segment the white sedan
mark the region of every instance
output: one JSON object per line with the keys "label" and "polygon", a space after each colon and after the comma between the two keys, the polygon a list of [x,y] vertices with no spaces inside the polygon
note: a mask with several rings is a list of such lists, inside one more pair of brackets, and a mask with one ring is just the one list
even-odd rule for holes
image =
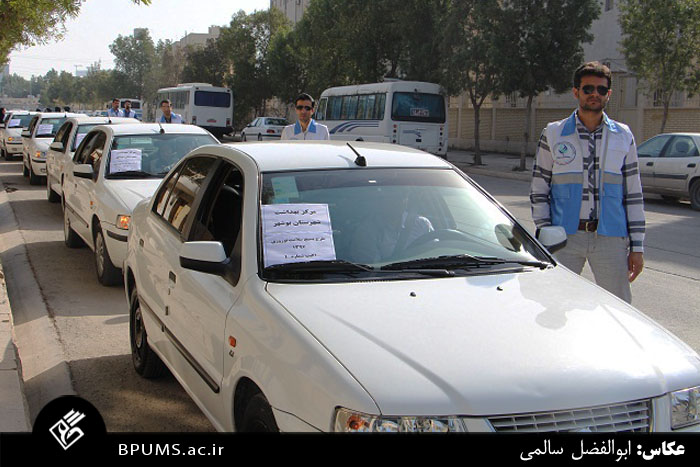
{"label": "white sedan", "polygon": [[94,251],[97,279],[104,285],[113,285],[121,281],[121,270],[125,255],[132,209],[139,201],[152,195],[167,172],[188,152],[200,146],[219,143],[209,132],[194,125],[179,125],[141,124],[132,119],[133,123],[116,125],[98,125],[88,132],[76,151],[74,157],[65,164],[63,175],[63,196],[65,244],[73,249],[85,243]]}
{"label": "white sedan", "polygon": [[692,208],[700,211],[700,133],[669,133],[657,135],[639,145],[638,150],[640,173],[644,192],[658,194],[668,200],[677,200],[681,198],[690,198]]}
{"label": "white sedan", "polygon": [[289,124],[286,119],[278,117],[258,117],[243,129],[241,133],[241,141],[262,141],[265,139],[277,139],[281,138],[281,133],[285,126]]}
{"label": "white sedan", "polygon": [[17,155],[22,155],[23,151],[22,137],[21,135],[22,131],[28,128],[35,112],[19,111],[14,110],[8,113],[7,119],[4,124],[0,124],[0,152],[5,159],[9,160]]}
{"label": "white sedan", "polygon": [[[520,224],[468,177],[446,161],[423,152],[390,144],[320,142],[212,145],[194,150],[170,172],[151,199],[140,202],[133,213],[123,278],[129,305],[132,358],[136,372],[145,377],[159,376],[167,366],[218,430],[375,432],[382,431],[699,431],[700,357],[686,345],[626,303],[561,266]],[[553,248],[567,238],[561,227],[544,228],[540,238]]]}

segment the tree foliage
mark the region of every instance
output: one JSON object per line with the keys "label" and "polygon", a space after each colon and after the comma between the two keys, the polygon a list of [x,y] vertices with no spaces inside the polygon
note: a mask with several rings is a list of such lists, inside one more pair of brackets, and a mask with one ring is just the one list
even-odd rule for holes
{"label": "tree foliage", "polygon": [[660,132],[664,132],[668,115],[668,111],[673,94],[678,91],[684,91],[692,94],[700,90],[700,2],[696,0],[623,0],[620,5],[620,23],[623,34],[622,48],[627,64],[640,80],[642,85],[651,93],[655,93],[662,103],[664,110]]}

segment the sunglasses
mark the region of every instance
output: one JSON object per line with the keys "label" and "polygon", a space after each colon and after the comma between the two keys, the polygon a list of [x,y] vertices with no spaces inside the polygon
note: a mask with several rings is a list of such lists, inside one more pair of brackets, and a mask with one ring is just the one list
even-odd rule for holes
{"label": "sunglasses", "polygon": [[314,108],[310,106],[298,105],[296,107],[297,110],[303,110],[303,109],[308,111],[312,111],[313,109]]}
{"label": "sunglasses", "polygon": [[608,93],[610,88],[607,87],[602,85],[595,86],[593,85],[585,85],[581,87],[581,90],[587,95],[593,94],[595,90],[601,96],[606,96]]}

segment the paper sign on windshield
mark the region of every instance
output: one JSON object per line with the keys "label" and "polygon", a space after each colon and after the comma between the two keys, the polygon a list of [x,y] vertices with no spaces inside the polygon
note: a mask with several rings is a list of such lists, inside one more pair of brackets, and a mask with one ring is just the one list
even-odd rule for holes
{"label": "paper sign on windshield", "polygon": [[54,125],[52,124],[40,124],[37,131],[36,135],[49,135],[53,133],[53,129]]}
{"label": "paper sign on windshield", "polygon": [[8,124],[8,128],[17,127],[19,127],[21,124],[21,119],[10,119]]}
{"label": "paper sign on windshield", "polygon": [[119,150],[112,150],[110,160],[110,173],[116,173],[132,171],[142,171],[142,153],[141,149],[121,149]]}
{"label": "paper sign on windshield", "polygon": [[264,267],[279,264],[313,261],[335,260],[336,256],[328,204],[274,204],[276,205],[262,205],[263,239],[265,262]]}

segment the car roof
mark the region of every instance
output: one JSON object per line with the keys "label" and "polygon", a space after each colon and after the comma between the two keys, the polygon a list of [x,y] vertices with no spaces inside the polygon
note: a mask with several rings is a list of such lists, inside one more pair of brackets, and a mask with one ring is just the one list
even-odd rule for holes
{"label": "car roof", "polygon": [[145,134],[159,133],[163,129],[165,134],[196,134],[209,135],[208,131],[195,125],[181,124],[169,124],[147,123],[143,123],[130,119],[135,123],[128,123],[114,126],[100,125],[94,129],[102,129],[107,131],[114,135],[122,135]]}
{"label": "car roof", "polygon": [[109,123],[116,124],[125,124],[134,123],[134,118],[117,117],[95,116],[89,116],[87,117],[73,117],[69,118],[69,121],[73,121],[79,124],[90,124],[94,123],[101,124],[99,123],[105,124]]}
{"label": "car roof", "polygon": [[[206,146],[207,150],[225,156],[235,150],[244,153],[254,160],[261,172],[323,169],[356,168],[360,167],[355,162],[357,156],[345,141],[281,141],[273,142],[230,143],[219,145],[217,149],[211,150],[212,146]],[[427,168],[452,168],[451,164],[438,157],[420,150],[388,143],[353,142],[352,147],[366,159],[366,167]]]}
{"label": "car roof", "polygon": [[35,114],[40,116],[40,118],[50,118],[71,117],[87,117],[87,115],[81,113],[61,112],[38,112]]}

